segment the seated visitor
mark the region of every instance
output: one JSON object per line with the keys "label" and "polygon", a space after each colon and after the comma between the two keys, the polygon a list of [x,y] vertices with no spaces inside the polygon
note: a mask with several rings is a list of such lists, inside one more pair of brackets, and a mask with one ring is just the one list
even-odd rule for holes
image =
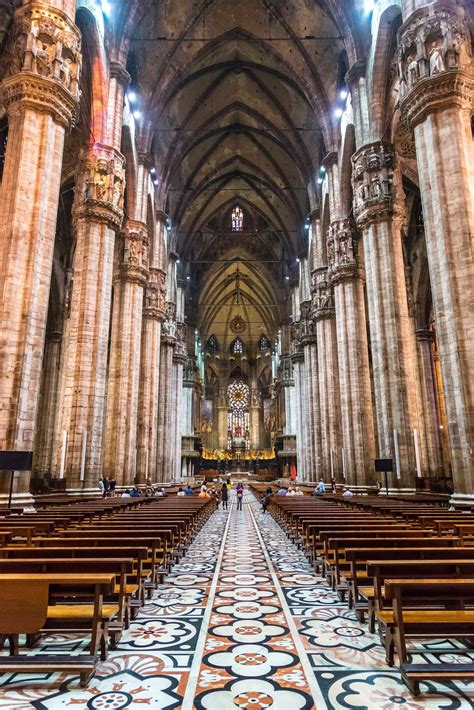
{"label": "seated visitor", "polygon": [[131,497],[130,491],[131,490],[127,489],[121,494],[121,497],[127,498]]}
{"label": "seated visitor", "polygon": [[161,487],[159,488],[158,488],[155,494],[155,496],[161,497],[165,496],[165,492],[163,488]]}
{"label": "seated visitor", "polygon": [[185,496],[186,494],[184,490],[180,487],[177,492],[177,496]]}
{"label": "seated visitor", "polygon": [[130,497],[140,497],[141,495],[140,488],[139,490],[138,486],[135,486],[132,491],[130,495],[132,496]]}
{"label": "seated visitor", "polygon": [[325,484],[323,480],[321,479],[316,487],[315,491],[315,495],[323,495],[325,492]]}
{"label": "seated visitor", "polygon": [[192,487],[189,483],[184,492],[186,496],[187,495],[193,495],[194,492]]}
{"label": "seated visitor", "polygon": [[345,497],[351,497],[353,496],[353,492],[349,489],[351,488],[346,487],[342,495]]}
{"label": "seated visitor", "polygon": [[280,489],[277,494],[280,495],[287,495],[288,492],[286,488],[282,487]]}

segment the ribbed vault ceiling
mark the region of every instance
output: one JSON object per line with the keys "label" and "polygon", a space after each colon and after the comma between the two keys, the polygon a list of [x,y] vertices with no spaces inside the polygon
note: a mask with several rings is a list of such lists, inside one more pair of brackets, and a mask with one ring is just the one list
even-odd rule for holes
{"label": "ribbed vault ceiling", "polygon": [[[259,269],[252,260],[246,272],[249,303],[255,301],[252,317],[261,321],[255,331],[275,327],[280,317],[262,303],[275,303],[281,291],[282,265],[292,263],[306,251],[304,219],[311,207],[320,160],[332,137],[330,106],[336,91],[343,43],[338,29],[324,3],[313,0],[172,0],[150,2],[132,31],[131,61],[144,109],[148,139],[155,155],[161,183],[159,189],[174,226],[176,248],[182,261],[192,268],[193,283],[201,304],[215,298],[217,306],[228,298],[227,276],[235,265],[210,263],[209,254],[243,263],[250,258],[262,260]],[[226,233],[225,215],[237,202],[252,216],[250,233],[239,243],[239,236]],[[208,333],[213,329],[211,310],[199,313]],[[280,270],[274,267],[275,260],[280,260]]]}

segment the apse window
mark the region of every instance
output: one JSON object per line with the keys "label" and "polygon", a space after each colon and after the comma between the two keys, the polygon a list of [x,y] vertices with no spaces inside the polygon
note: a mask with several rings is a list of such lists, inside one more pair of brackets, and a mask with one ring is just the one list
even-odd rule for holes
{"label": "apse window", "polygon": [[216,354],[218,352],[219,348],[218,342],[216,337],[214,336],[216,335],[211,335],[208,340],[207,343],[207,348],[208,352],[212,354]]}
{"label": "apse window", "polygon": [[232,354],[241,355],[242,355],[244,350],[244,346],[243,342],[240,338],[236,338],[233,342],[231,346],[231,350]]}
{"label": "apse window", "polygon": [[243,210],[239,206],[235,206],[231,214],[232,232],[243,232]]}

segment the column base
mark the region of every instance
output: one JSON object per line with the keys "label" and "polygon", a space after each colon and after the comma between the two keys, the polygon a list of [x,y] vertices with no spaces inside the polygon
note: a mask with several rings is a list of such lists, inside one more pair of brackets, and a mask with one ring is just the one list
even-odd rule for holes
{"label": "column base", "polygon": [[[18,493],[13,493],[11,501],[11,508],[23,508],[24,512],[36,512],[34,497],[31,493],[27,492],[16,492]],[[0,508],[8,507],[9,495],[1,492],[0,497]]]}
{"label": "column base", "polygon": [[98,499],[102,495],[96,486],[91,488],[66,488],[65,495],[74,495],[76,496],[97,494]]}
{"label": "column base", "polygon": [[472,506],[474,509],[474,494],[460,493],[455,493],[451,495],[449,501],[450,505],[459,505]]}

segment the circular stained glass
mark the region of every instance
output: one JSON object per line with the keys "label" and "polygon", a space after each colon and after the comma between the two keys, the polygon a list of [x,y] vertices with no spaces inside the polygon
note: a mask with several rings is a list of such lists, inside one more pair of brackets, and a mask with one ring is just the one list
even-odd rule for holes
{"label": "circular stained glass", "polygon": [[243,412],[248,409],[250,400],[250,391],[248,386],[242,381],[239,380],[231,383],[228,387],[227,392],[229,405],[231,410],[237,413]]}

